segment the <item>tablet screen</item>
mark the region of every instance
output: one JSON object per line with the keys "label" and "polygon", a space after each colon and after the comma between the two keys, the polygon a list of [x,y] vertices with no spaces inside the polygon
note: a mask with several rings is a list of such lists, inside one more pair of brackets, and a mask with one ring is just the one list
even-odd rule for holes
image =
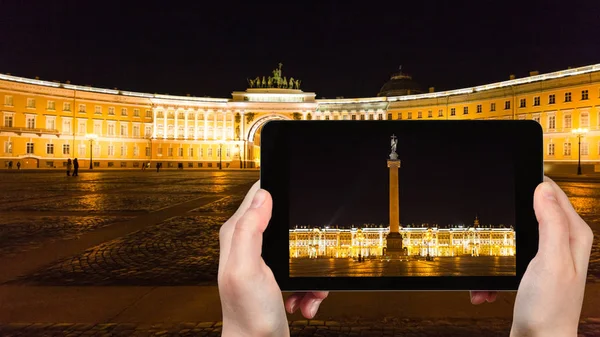
{"label": "tablet screen", "polygon": [[513,148],[507,145],[505,133],[496,135],[489,129],[473,130],[467,133],[433,124],[428,128],[415,128],[409,123],[358,125],[324,129],[314,128],[308,137],[288,137],[289,160],[289,277],[379,277],[516,276],[515,187]]}

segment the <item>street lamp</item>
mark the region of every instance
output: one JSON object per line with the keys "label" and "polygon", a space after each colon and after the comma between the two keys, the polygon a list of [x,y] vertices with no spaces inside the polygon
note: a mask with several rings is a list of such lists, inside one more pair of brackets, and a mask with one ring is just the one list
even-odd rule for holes
{"label": "street lamp", "polygon": [[222,170],[222,149],[223,143],[219,143],[219,170]]}
{"label": "street lamp", "polygon": [[234,150],[236,156],[237,154],[238,158],[239,156],[240,168],[242,168],[242,161],[240,148],[239,144],[237,145],[236,146]]}
{"label": "street lamp", "polygon": [[90,164],[89,169],[92,170],[93,170],[93,142],[99,137],[95,134],[86,134],[86,140],[87,138],[90,142]]}
{"label": "street lamp", "polygon": [[572,131],[578,138],[578,166],[577,175],[581,175],[582,174],[581,163],[581,139],[584,135],[584,134],[588,132],[588,129],[582,128],[576,128],[578,129],[573,129]]}
{"label": "street lamp", "polygon": [[432,235],[431,233],[431,229],[429,229],[426,234],[427,248],[427,255],[426,260],[429,261],[431,260],[430,253],[430,246]]}

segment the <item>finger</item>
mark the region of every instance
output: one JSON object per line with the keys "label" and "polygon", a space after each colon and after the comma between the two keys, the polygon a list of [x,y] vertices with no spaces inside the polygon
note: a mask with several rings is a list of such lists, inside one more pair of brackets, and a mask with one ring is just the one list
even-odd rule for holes
{"label": "finger", "polygon": [[539,253],[552,259],[560,259],[571,254],[569,246],[569,230],[568,219],[565,212],[560,206],[557,200],[556,192],[550,183],[544,182],[537,187],[534,194],[534,208],[537,219],[539,223]]}
{"label": "finger", "polygon": [[235,225],[239,219],[246,211],[249,207],[255,194],[260,188],[260,180],[253,185],[247,193],[244,199],[239,207],[232,217],[222,225],[220,231],[219,235],[220,247],[220,256],[219,260],[220,265],[225,265],[230,251],[231,241]]}
{"label": "finger", "polygon": [[299,307],[302,313],[305,318],[310,319],[314,318],[323,300],[328,296],[328,292],[309,292],[304,295],[300,302]]}
{"label": "finger", "polygon": [[556,194],[559,203],[567,215],[569,222],[569,231],[570,247],[574,261],[578,270],[587,270],[593,241],[593,233],[590,227],[575,210],[572,204],[562,189],[554,182],[550,178],[545,177],[545,181],[551,184]]}
{"label": "finger", "polygon": [[470,295],[471,303],[475,305],[478,305],[484,303],[486,299],[486,294],[483,294],[486,292],[478,291],[470,291]]}
{"label": "finger", "polygon": [[299,308],[300,302],[304,296],[306,294],[304,293],[295,293],[286,298],[284,305],[287,313],[292,314]]}
{"label": "finger", "polygon": [[262,235],[267,226],[271,216],[272,206],[272,200],[270,195],[266,190],[259,189],[256,193],[250,206],[242,217],[241,216],[235,225],[230,247],[229,258],[227,262],[228,266],[237,272],[248,277],[262,272],[261,266],[262,260],[261,254],[262,248]]}

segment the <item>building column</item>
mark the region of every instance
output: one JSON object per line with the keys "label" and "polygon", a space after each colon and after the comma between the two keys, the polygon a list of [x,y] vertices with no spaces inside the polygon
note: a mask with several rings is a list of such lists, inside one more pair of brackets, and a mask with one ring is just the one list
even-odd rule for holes
{"label": "building column", "polygon": [[227,136],[226,138],[227,132],[227,128],[226,130],[227,122],[227,114],[226,112],[222,112],[222,116],[223,120],[222,125],[223,129],[222,132],[222,138],[224,141],[227,140]]}
{"label": "building column", "polygon": [[156,125],[157,117],[157,112],[154,108],[153,111],[153,125],[152,134],[152,138],[156,138],[156,134],[157,124]]}
{"label": "building column", "polygon": [[168,122],[167,118],[168,114],[168,109],[163,112],[163,118],[164,122],[163,127],[163,139],[167,139],[168,131],[168,127],[167,122]]}
{"label": "building column", "polygon": [[207,140],[207,133],[208,115],[208,111],[210,110],[206,110],[204,114],[204,123],[203,127],[204,131],[203,138],[205,140]]}
{"label": "building column", "polygon": [[178,132],[178,118],[179,112],[177,109],[174,113],[174,139],[177,139],[179,135]]}
{"label": "building column", "polygon": [[196,110],[194,113],[194,140],[197,140],[198,132],[198,113]]}
{"label": "building column", "polygon": [[213,130],[212,135],[213,133],[213,138],[214,140],[218,140],[218,136],[217,132],[218,128],[218,111],[214,113],[214,115],[213,122],[214,120]]}
{"label": "building column", "polygon": [[184,117],[184,136],[186,140],[187,140],[189,136],[188,127],[188,113],[186,110]]}

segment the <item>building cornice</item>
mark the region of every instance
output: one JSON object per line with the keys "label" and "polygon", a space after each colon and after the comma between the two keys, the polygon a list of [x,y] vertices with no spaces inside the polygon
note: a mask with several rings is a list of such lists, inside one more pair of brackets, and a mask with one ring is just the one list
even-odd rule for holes
{"label": "building cornice", "polygon": [[[0,80],[7,82],[0,83],[0,89],[18,90],[65,97],[66,98],[107,100],[106,95],[112,95],[109,101],[118,101],[130,103],[142,101],[147,98],[151,104],[199,106],[208,105],[219,105],[226,106],[233,99],[221,98],[199,97],[154,94],[93,87],[54,82],[0,74]],[[594,64],[545,74],[537,75],[505,81],[472,87],[439,92],[400,96],[384,97],[373,97],[341,99],[328,99],[314,100],[318,105],[339,104],[353,104],[387,102],[413,101],[446,97],[476,93],[505,88],[512,88],[520,85],[591,73],[600,72],[600,64]],[[296,95],[314,97],[314,93],[305,93],[301,92]],[[255,95],[261,95],[257,92],[246,92]],[[234,92],[238,94],[243,92]]]}

